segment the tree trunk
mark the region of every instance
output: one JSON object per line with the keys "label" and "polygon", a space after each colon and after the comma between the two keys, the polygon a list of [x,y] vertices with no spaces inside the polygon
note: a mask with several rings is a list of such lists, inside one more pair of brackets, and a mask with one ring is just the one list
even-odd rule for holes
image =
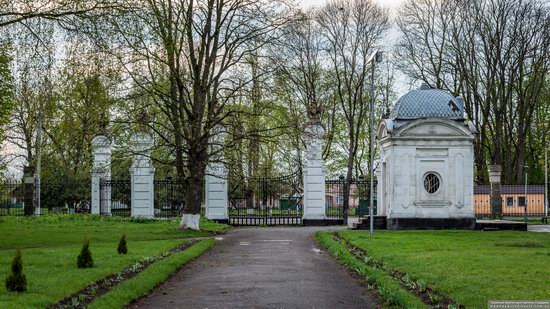
{"label": "tree trunk", "polygon": [[206,164],[207,164],[208,160],[206,156],[206,151],[202,151],[202,147],[199,149],[190,149],[187,170],[188,168],[188,176],[185,181],[185,203],[184,210],[179,227],[181,229],[188,229],[199,230],[200,228],[199,223],[201,210],[201,206],[203,198],[203,187]]}

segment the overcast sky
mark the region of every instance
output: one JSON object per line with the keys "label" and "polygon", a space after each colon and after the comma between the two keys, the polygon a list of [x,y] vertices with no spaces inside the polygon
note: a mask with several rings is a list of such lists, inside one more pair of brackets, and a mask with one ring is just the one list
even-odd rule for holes
{"label": "overcast sky", "polygon": [[[406,93],[415,87],[411,87],[410,82],[405,76],[398,71],[396,71],[395,74],[396,79],[394,87],[398,97]],[[387,57],[389,51],[391,51],[394,43],[396,42],[399,37],[399,33],[396,27],[392,25],[392,27],[382,41],[382,49]],[[404,0],[374,0],[383,6],[388,7],[392,16],[395,16],[396,11]],[[300,5],[305,9],[316,6],[320,6],[324,4],[330,0],[297,0]]]}
{"label": "overcast sky", "polygon": [[[313,6],[318,6],[323,4],[327,2],[327,0],[298,0],[299,3],[305,8],[306,8]],[[379,3],[384,6],[386,6],[390,8],[391,9],[397,8],[402,1],[403,0],[375,0]]]}

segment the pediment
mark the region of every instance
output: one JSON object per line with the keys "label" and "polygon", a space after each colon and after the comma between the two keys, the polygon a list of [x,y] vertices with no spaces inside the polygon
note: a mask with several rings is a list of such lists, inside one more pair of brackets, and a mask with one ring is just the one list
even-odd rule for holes
{"label": "pediment", "polygon": [[432,121],[422,120],[412,122],[406,125],[399,130],[398,136],[404,137],[411,136],[411,137],[418,136],[441,137],[458,137],[471,136],[471,134],[467,128],[463,127],[456,123],[452,121]]}

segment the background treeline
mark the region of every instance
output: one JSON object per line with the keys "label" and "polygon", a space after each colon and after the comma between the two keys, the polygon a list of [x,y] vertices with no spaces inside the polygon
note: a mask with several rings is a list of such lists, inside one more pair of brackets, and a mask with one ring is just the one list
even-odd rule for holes
{"label": "background treeline", "polygon": [[[208,162],[220,158],[214,149],[222,150],[231,173],[242,176],[285,175],[302,169],[304,148],[304,128],[308,120],[308,112],[317,111],[326,130],[323,156],[330,176],[344,175],[349,179],[369,172],[369,80],[371,72],[367,59],[376,48],[381,47],[386,51],[385,60],[376,69],[376,119],[380,118],[402,93],[424,82],[464,97],[467,117],[477,129],[475,144],[477,182],[487,182],[487,163],[503,164],[503,183],[522,183],[526,164],[532,182],[543,182],[544,151],[550,130],[550,82],[548,78],[550,33],[549,5],[540,0],[405,0],[397,11],[391,12],[372,0],[331,0],[322,5],[305,11],[296,3],[280,0],[103,0],[0,0],[0,122],[2,130],[2,158],[4,175],[9,176],[7,166],[40,165],[43,179],[88,177],[91,165],[91,138],[98,133],[106,133],[114,139],[113,175],[120,177],[128,176],[131,163],[130,134],[140,130],[150,131],[156,137],[153,155],[158,177],[175,176],[187,182],[186,205],[196,205],[202,198],[202,184]],[[211,147],[219,132],[220,124],[225,127],[226,141],[222,148]]]}

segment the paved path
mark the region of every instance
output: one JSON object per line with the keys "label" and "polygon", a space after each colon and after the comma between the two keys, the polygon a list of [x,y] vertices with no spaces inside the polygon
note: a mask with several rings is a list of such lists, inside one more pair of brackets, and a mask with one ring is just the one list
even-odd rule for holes
{"label": "paved path", "polygon": [[132,308],[347,308],[372,308],[377,307],[371,294],[328,255],[317,248],[313,240],[313,233],[322,228],[304,227],[297,228],[283,227],[275,228],[238,228],[223,236],[222,240],[210,251],[178,272],[150,295],[132,306]]}
{"label": "paved path", "polygon": [[545,224],[547,225],[528,225],[528,231],[537,232],[545,232],[550,233],[550,224]]}

